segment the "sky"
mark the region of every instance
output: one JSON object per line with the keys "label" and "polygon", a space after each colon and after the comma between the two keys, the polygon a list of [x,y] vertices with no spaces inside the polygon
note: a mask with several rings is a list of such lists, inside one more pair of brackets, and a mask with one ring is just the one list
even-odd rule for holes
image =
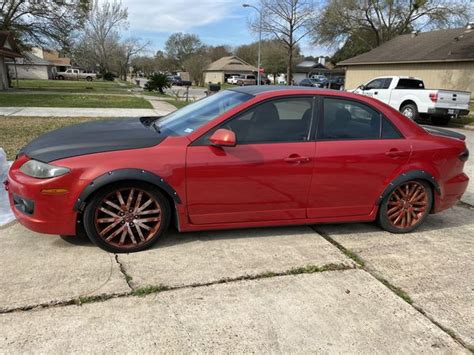
{"label": "sky", "polygon": [[[247,44],[258,40],[257,35],[250,32],[248,28],[248,19],[258,16],[257,11],[251,8],[242,8],[243,3],[256,4],[256,0],[126,0],[122,0],[123,6],[128,8],[129,16],[129,22],[128,35],[150,41],[152,53],[164,49],[164,45],[169,35],[175,32],[196,33],[206,45],[229,45],[234,47],[243,44]],[[316,56],[331,54],[329,49],[312,45],[309,36],[300,43],[303,54],[307,56],[311,55]]]}

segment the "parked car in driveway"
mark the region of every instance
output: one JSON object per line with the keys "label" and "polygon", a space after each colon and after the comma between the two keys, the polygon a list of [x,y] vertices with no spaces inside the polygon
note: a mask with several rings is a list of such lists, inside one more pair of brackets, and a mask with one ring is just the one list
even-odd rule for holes
{"label": "parked car in driveway", "polygon": [[252,74],[243,74],[242,76],[241,74],[237,80],[237,85],[241,86],[256,85],[257,83],[257,79],[256,75]]}
{"label": "parked car in driveway", "polygon": [[468,156],[464,136],[447,130],[426,130],[379,100],[340,91],[297,87],[253,86],[224,90],[161,118],[150,117],[88,122],[46,133],[21,149],[9,172],[6,186],[15,216],[26,227],[41,233],[74,235],[83,228],[91,240],[103,249],[113,252],[132,252],[145,249],[157,242],[171,222],[180,231],[346,222],[376,221],[384,229],[393,233],[411,232],[421,225],[431,213],[436,213],[455,205],[466,189],[469,178],[462,172]]}
{"label": "parked car in driveway", "polygon": [[97,75],[95,73],[87,72],[84,71],[79,69],[67,69],[66,71],[62,72],[57,72],[56,75],[56,79],[61,80],[83,80],[92,81],[92,80],[96,79]]}
{"label": "parked car in driveway", "polygon": [[184,80],[179,76],[177,75],[170,75],[172,76],[168,76],[168,81],[172,84],[170,85],[181,86],[191,86],[193,82]]}
{"label": "parked car in driveway", "polygon": [[353,92],[368,96],[374,97],[400,111],[407,117],[413,120],[423,117],[430,118],[436,124],[446,124],[454,117],[468,115],[469,111],[470,92],[436,89],[426,89],[423,81],[417,78],[405,76],[388,76],[375,78],[368,83],[360,86]]}
{"label": "parked car in driveway", "polygon": [[299,84],[300,86],[313,87],[320,88],[322,87],[322,83],[321,83],[315,79],[305,78],[307,79],[303,79]]}
{"label": "parked car in driveway", "polygon": [[228,78],[227,79],[227,83],[234,85],[236,85],[238,81],[238,77],[239,79],[240,75],[233,75]]}

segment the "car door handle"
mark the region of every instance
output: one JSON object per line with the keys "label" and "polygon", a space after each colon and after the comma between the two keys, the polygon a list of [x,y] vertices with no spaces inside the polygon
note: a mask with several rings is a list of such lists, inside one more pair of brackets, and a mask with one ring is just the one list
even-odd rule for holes
{"label": "car door handle", "polygon": [[297,164],[309,162],[311,161],[311,158],[307,157],[303,157],[296,154],[293,154],[283,160],[288,163],[290,163]]}
{"label": "car door handle", "polygon": [[393,158],[403,157],[407,157],[410,153],[409,151],[401,151],[397,149],[392,149],[385,153],[385,155],[386,155]]}

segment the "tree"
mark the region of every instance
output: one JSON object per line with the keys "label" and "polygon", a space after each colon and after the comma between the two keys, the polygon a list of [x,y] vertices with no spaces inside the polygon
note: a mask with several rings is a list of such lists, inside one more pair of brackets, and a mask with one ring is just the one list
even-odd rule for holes
{"label": "tree", "polygon": [[129,38],[123,42],[119,45],[118,58],[120,69],[122,79],[126,82],[131,58],[143,52],[150,45],[150,41],[144,42],[137,38]]}
{"label": "tree", "polygon": [[[90,14],[87,20],[85,30],[79,41],[78,47],[82,48],[82,53],[90,55],[89,59],[85,58],[88,61],[95,61],[100,67],[102,73],[110,71],[112,60],[118,53],[120,49],[119,44],[120,37],[119,32],[122,28],[127,26],[128,10],[122,7],[121,3],[115,0],[111,2],[107,1],[100,3],[95,0]],[[81,52],[76,52],[76,57],[80,56]]]}
{"label": "tree", "polygon": [[168,39],[165,44],[165,49],[167,56],[175,61],[176,65],[182,68],[184,61],[192,55],[195,54],[204,49],[204,45],[196,34],[186,34],[181,32],[172,34]]}
{"label": "tree", "polygon": [[198,86],[203,86],[204,83],[203,72],[210,63],[211,61],[209,57],[205,55],[201,54],[195,54],[186,59],[183,64],[184,68],[190,75],[192,81]]}
{"label": "tree", "polygon": [[90,9],[91,4],[91,0],[38,1],[14,0],[2,0],[0,3],[0,30],[12,32],[21,48],[27,49],[32,46],[36,45],[41,46],[52,44],[56,45],[62,48],[68,48],[70,44],[71,35],[74,31],[82,27],[84,21]]}
{"label": "tree", "polygon": [[[262,67],[267,73],[272,74],[276,77],[280,73],[286,72],[288,56],[286,47],[277,38],[272,40],[263,40],[261,46],[261,55]],[[235,55],[252,65],[257,66],[258,42],[240,46],[236,48]],[[298,45],[295,45],[293,52],[293,58],[296,58],[300,56],[300,49]]]}
{"label": "tree", "polygon": [[223,57],[229,56],[232,55],[232,50],[230,46],[224,45],[219,45],[217,46],[209,46],[205,48],[206,54],[206,55],[211,62],[213,62]]}
{"label": "tree", "polygon": [[[289,85],[292,80],[292,76],[295,46],[310,32],[310,26],[313,20],[314,10],[313,2],[310,0],[259,0],[260,9],[263,17],[262,26],[262,32],[270,35],[281,42],[287,53],[287,81]],[[259,21],[255,21],[250,24],[253,31],[258,31],[259,25]]]}
{"label": "tree", "polygon": [[154,57],[146,56],[137,56],[132,59],[131,63],[133,67],[134,72],[137,73],[141,73],[147,77],[154,73],[154,72],[158,70],[155,59]]}
{"label": "tree", "polygon": [[162,51],[157,51],[156,55],[155,56],[156,69],[159,71],[171,72],[176,70],[179,69],[179,68],[175,60]]}
{"label": "tree", "polygon": [[312,36],[315,43],[335,46],[343,43],[345,47],[342,52],[348,52],[344,55],[338,55],[341,61],[346,55],[359,54],[374,48],[398,35],[423,30],[449,27],[467,23],[468,18],[469,0],[460,0],[456,1],[448,0],[329,0],[321,11],[321,15],[314,23]]}

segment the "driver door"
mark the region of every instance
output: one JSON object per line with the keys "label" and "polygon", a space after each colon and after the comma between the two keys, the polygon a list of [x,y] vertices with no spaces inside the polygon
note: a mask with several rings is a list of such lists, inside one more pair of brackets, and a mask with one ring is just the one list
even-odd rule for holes
{"label": "driver door", "polygon": [[[309,140],[313,119],[314,97],[289,97],[281,99],[268,101],[254,106],[212,130],[189,146],[187,152],[186,177],[188,214],[192,224],[213,224],[298,219],[306,219],[306,208],[312,176],[315,142]],[[237,143],[236,147],[216,147],[209,144],[209,137],[219,128],[231,129],[236,135]]]}

